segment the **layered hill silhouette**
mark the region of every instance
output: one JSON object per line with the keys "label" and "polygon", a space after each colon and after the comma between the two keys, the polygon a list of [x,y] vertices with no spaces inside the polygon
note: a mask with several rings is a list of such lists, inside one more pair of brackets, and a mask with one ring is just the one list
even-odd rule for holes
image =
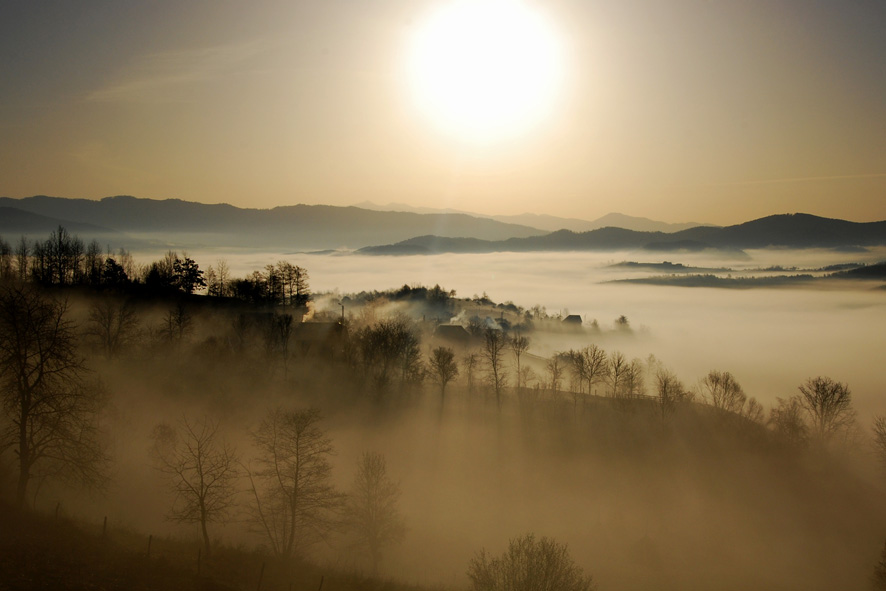
{"label": "layered hill silhouette", "polygon": [[633,249],[644,249],[654,251],[701,251],[710,249],[741,255],[743,249],[754,249],[771,247],[852,249],[886,244],[886,221],[862,223],[820,217],[807,214],[782,214],[767,217],[728,227],[696,227],[672,233],[656,232],[642,232],[610,227],[579,233],[563,230],[544,235],[495,241],[452,238],[427,235],[392,244],[360,249],[363,254],[396,254],[473,253],[505,251],[523,252],[536,251],[599,251]]}
{"label": "layered hill silhouette", "polygon": [[[21,199],[0,198],[0,235],[12,242],[20,235],[45,235],[61,225],[85,239],[95,238],[132,249],[147,246],[268,248],[294,250],[358,249],[359,253],[376,255],[552,251],[606,251],[641,249],[661,252],[715,250],[741,257],[742,250],[766,247],[856,249],[886,244],[886,221],[861,223],[802,214],[775,215],[727,227],[696,226],[676,231],[647,231],[614,227],[619,220],[635,225],[654,221],[614,214],[603,217],[614,225],[582,232],[565,229],[550,232],[531,226],[455,212],[426,213],[387,211],[320,205],[297,205],[264,209],[240,208],[225,204],[204,204],[173,199],[159,200],[120,196],[94,200],[38,196]],[[566,219],[549,216],[516,216],[520,219],[545,219],[544,225]]]}
{"label": "layered hill silhouette", "polygon": [[492,241],[543,234],[544,230],[456,213],[426,214],[374,211],[353,207],[339,207],[320,205],[299,205],[262,209],[240,208],[225,204],[204,204],[173,199],[159,200],[120,196],[94,200],[36,196],[22,199],[0,198],[0,207],[7,209],[0,222],[0,234],[7,237],[19,234],[46,234],[60,224],[86,238],[97,237],[104,239],[115,232],[128,234],[127,245],[148,239],[163,243],[203,246],[304,249],[358,248],[364,246],[402,240],[421,234],[433,234],[443,236],[470,236]]}
{"label": "layered hill silhouette", "polygon": [[649,231],[674,232],[694,227],[712,225],[694,222],[680,223],[670,223],[658,221],[643,217],[632,216],[613,212],[593,220],[560,217],[547,214],[524,213],[517,215],[485,215],[467,211],[412,206],[400,203],[392,203],[381,205],[368,201],[357,203],[356,207],[379,211],[405,211],[417,213],[461,213],[477,217],[492,219],[502,222],[527,226],[550,232],[563,229],[575,232],[585,232],[606,227],[615,227],[639,231]]}

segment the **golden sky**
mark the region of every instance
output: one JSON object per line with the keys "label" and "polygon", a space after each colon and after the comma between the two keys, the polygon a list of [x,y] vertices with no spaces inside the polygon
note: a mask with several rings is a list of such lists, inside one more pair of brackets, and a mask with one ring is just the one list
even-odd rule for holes
{"label": "golden sky", "polygon": [[530,128],[477,142],[449,131],[416,101],[415,72],[405,65],[430,16],[454,2],[418,0],[229,1],[205,0],[136,3],[86,0],[8,3],[0,11],[0,196],[23,197],[38,194],[90,198],[122,194],[264,208],[298,203],[348,205],[367,200],[499,214],[538,213],[592,219],[614,211],[673,222],[692,221],[728,224],[776,213],[804,212],[859,221],[886,220],[886,4],[881,1],[779,0],[706,1],[476,0],[501,6],[501,25],[489,26],[490,40],[507,30],[509,3],[533,11],[555,35],[561,73],[548,105]]}

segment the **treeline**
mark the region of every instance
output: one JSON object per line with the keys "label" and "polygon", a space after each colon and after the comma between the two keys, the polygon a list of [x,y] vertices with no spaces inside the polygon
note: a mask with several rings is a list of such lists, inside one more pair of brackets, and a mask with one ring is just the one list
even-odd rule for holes
{"label": "treeline", "polygon": [[156,295],[177,293],[190,294],[201,292],[213,297],[237,299],[255,304],[279,304],[304,309],[311,298],[308,272],[303,268],[285,261],[267,265],[261,270],[257,270],[242,278],[232,278],[225,260],[219,260],[205,271],[188,255],[170,251],[158,260],[142,265],[136,263],[128,250],[122,248],[115,252],[103,248],[96,239],[86,244],[77,236],[71,235],[64,227],[60,226],[44,240],[29,240],[23,236],[14,247],[0,236],[0,280],[8,281],[31,282],[44,286],[83,286],[101,289],[111,289],[124,293]]}

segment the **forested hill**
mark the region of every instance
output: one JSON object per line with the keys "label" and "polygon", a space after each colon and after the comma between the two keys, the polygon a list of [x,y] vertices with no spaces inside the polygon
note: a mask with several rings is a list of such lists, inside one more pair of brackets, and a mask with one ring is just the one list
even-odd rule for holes
{"label": "forested hill", "polygon": [[[307,249],[354,248],[406,239],[423,233],[445,236],[471,236],[487,240],[498,240],[543,234],[543,230],[455,213],[428,214],[374,211],[359,208],[318,205],[299,205],[262,209],[240,208],[225,204],[204,204],[173,199],[157,200],[120,196],[94,200],[36,196],[23,199],[0,198],[0,207],[18,209],[22,214],[5,216],[0,221],[0,234],[10,236],[25,233],[45,234],[61,224],[90,239],[94,234],[118,231],[141,237],[148,235],[159,240],[191,246],[205,245]],[[86,225],[95,228],[95,232],[86,231]],[[26,219],[28,223],[23,225],[16,223]]]}
{"label": "forested hill", "polygon": [[673,233],[634,231],[611,227],[580,233],[563,230],[540,236],[493,241],[452,238],[430,235],[417,237],[393,244],[361,249],[363,254],[426,254],[446,252],[547,251],[619,250],[640,248],[657,251],[718,249],[740,254],[741,249],[773,247],[800,248],[850,248],[886,245],[886,221],[859,223],[804,214],[785,214],[771,216],[728,227],[697,227]]}

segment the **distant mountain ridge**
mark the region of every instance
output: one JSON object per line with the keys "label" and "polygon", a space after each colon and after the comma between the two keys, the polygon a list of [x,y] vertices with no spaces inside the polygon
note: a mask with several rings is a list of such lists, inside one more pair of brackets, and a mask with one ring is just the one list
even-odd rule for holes
{"label": "distant mountain ridge", "polygon": [[[565,229],[549,232],[533,227],[455,212],[441,213],[396,212],[321,205],[297,205],[263,209],[240,208],[226,204],[204,204],[173,199],[157,200],[120,196],[94,200],[38,196],[21,199],[0,198],[0,235],[12,242],[21,234],[46,235],[60,224],[85,239],[95,238],[129,248],[150,245],[177,248],[220,247],[245,248],[266,248],[291,251],[306,250],[356,249],[365,254],[420,254],[454,252],[476,253],[502,251],[568,251],[644,249],[662,251],[715,249],[740,256],[742,249],[770,247],[855,249],[886,244],[886,221],[861,223],[802,214],[778,214],[727,227],[697,226],[673,232],[635,230],[610,226],[582,232]],[[612,213],[602,219],[644,220]]]}
{"label": "distant mountain ridge", "polygon": [[63,224],[68,230],[74,233],[81,233],[93,235],[113,235],[117,233],[113,230],[92,224],[75,222],[46,216],[12,207],[0,206],[0,235],[11,235],[45,233],[48,229],[54,229]]}
{"label": "distant mountain ridge", "polygon": [[617,227],[636,231],[663,232],[675,232],[699,226],[713,226],[695,222],[679,223],[669,223],[617,213],[609,213],[595,220],[586,220],[575,218],[567,218],[543,214],[495,215],[489,216],[468,211],[448,209],[438,209],[423,207],[416,207],[400,203],[392,203],[381,205],[366,201],[354,206],[377,211],[404,211],[418,213],[459,213],[496,220],[502,222],[528,226],[551,232],[564,229],[576,232],[585,232],[606,227]]}
{"label": "distant mountain ridge", "polygon": [[[217,246],[300,249],[358,248],[363,246],[407,239],[418,234],[434,234],[453,237],[466,236],[495,240],[544,234],[543,230],[461,214],[421,214],[405,212],[377,212],[358,208],[320,205],[299,205],[262,209],[239,208],[226,204],[204,204],[173,199],[159,200],[120,196],[94,200],[37,196],[22,199],[0,198],[0,206],[44,217],[44,228],[34,218],[19,230],[13,221],[2,225],[4,234],[47,232],[61,224],[88,237],[95,233],[122,232],[137,240],[151,234],[158,242],[194,246]],[[81,227],[91,227],[95,231],[81,231]]]}
{"label": "distant mountain ridge", "polygon": [[713,249],[740,254],[743,249],[774,247],[795,248],[841,248],[886,245],[886,221],[862,223],[833,219],[798,213],[774,215],[727,227],[697,227],[671,233],[657,232],[642,232],[610,227],[579,233],[563,230],[545,235],[499,241],[465,240],[432,236],[422,236],[394,244],[360,249],[363,254],[426,254],[448,252],[460,253],[510,251],[520,252],[539,251],[577,251],[643,249],[660,251]]}

